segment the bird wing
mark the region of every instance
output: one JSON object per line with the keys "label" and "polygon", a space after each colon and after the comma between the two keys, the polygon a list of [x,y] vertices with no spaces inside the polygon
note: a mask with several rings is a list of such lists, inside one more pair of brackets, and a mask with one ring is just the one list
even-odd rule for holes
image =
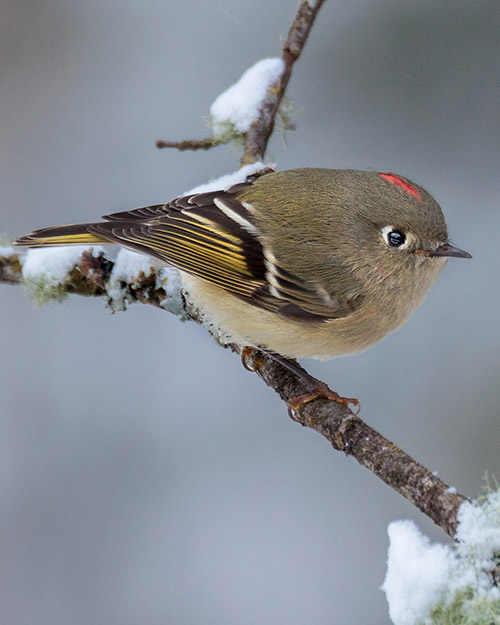
{"label": "bird wing", "polygon": [[153,205],[104,216],[105,222],[55,226],[40,229],[17,239],[13,244],[39,247],[112,242],[156,258],[213,284],[253,305],[299,322],[318,322],[347,316],[361,304],[361,295],[344,296],[328,293],[313,281],[304,279],[286,270],[273,254],[271,241],[263,244],[254,216],[259,210],[239,197],[240,192],[252,185],[250,181],[236,184],[222,191],[194,194],[177,198],[166,204]]}
{"label": "bird wing", "polygon": [[359,305],[359,298],[337,298],[326,293],[284,269],[268,248],[263,247],[253,215],[252,207],[238,199],[238,193],[251,183],[241,183],[222,191],[204,193],[180,197],[169,202],[104,216],[105,222],[87,225],[87,231],[97,236],[160,259],[188,273],[203,279],[256,306],[297,321],[316,322],[347,316]]}

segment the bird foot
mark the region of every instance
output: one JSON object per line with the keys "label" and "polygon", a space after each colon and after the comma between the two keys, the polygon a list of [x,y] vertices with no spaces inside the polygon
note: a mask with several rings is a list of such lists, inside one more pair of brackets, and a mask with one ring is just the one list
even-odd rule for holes
{"label": "bird foot", "polygon": [[[322,397],[335,402],[351,411],[353,414],[358,415],[360,408],[360,404],[359,399],[340,396],[337,392],[331,390],[327,384],[315,378],[303,370],[293,361],[274,353],[267,352],[272,358],[300,377],[311,386],[311,390],[305,393],[290,398],[287,403],[289,417],[298,422],[301,422],[297,415],[297,413],[303,405],[317,398]],[[243,367],[249,371],[255,371],[248,363],[247,359],[251,357],[256,349],[250,346],[242,346],[240,355]]]}
{"label": "bird foot", "polygon": [[[314,382],[310,391],[300,395],[295,396],[289,399],[287,403],[289,416],[297,422],[301,422],[298,418],[296,413],[303,405],[317,398],[322,397],[335,402],[351,411],[356,415],[359,413],[360,407],[359,399],[340,396],[339,394],[329,388],[327,384],[316,379],[312,378]],[[355,409],[351,410],[351,405]]]}

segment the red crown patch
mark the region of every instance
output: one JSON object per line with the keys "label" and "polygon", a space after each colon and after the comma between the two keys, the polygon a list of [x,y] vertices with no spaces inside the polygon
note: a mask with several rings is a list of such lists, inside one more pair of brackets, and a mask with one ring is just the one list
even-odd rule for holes
{"label": "red crown patch", "polygon": [[390,183],[403,189],[414,197],[419,201],[421,201],[421,197],[419,192],[413,187],[404,180],[400,178],[394,174],[386,173],[382,173],[379,175]]}

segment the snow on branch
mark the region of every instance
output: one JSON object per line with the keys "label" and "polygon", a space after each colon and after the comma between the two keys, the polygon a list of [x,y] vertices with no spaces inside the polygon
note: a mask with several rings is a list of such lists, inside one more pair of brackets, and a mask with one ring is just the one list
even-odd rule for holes
{"label": "snow on branch", "polygon": [[270,58],[261,60],[244,72],[239,80],[216,98],[210,108],[214,131],[217,135],[226,124],[232,124],[239,133],[247,133],[251,125],[257,121],[259,117],[262,103],[268,90],[273,87],[279,79],[285,68],[283,60],[279,58]]}
{"label": "snow on branch", "polygon": [[500,567],[500,491],[491,491],[479,505],[464,501],[459,510],[455,545],[432,544],[411,521],[397,521],[390,524],[388,531],[390,541],[387,573],[382,588],[386,594],[391,619],[394,625],[414,625],[431,623],[473,625],[492,625],[500,622],[500,590],[498,586]]}
{"label": "snow on branch", "polygon": [[216,98],[210,110],[214,135],[200,140],[189,140],[174,141],[158,140],[155,145],[159,148],[175,148],[179,150],[204,150],[230,142],[241,142],[243,146],[243,154],[240,160],[242,165],[264,160],[268,141],[273,131],[276,117],[282,104],[286,88],[290,79],[294,64],[299,58],[315,20],[324,0],[301,0],[289,31],[282,48],[281,58],[270,58],[259,61],[245,72],[237,82]]}

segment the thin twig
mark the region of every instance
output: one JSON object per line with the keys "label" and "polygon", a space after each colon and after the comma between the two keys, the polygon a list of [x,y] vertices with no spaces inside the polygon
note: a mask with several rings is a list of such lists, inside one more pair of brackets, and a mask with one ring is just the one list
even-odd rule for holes
{"label": "thin twig", "polygon": [[16,253],[8,256],[0,256],[0,283],[14,285],[20,283],[22,279],[22,266],[19,254]]}
{"label": "thin twig", "polygon": [[157,140],[155,144],[158,149],[169,148],[174,148],[180,151],[193,150],[207,150],[222,144],[228,143],[229,139],[225,140],[217,135],[198,140],[189,140],[175,141]]}
{"label": "thin twig", "polygon": [[241,165],[264,160],[268,142],[274,128],[275,120],[292,72],[293,66],[300,56],[316,17],[324,1],[320,0],[313,2],[302,0],[299,5],[298,9],[282,49],[282,59],[285,63],[283,72],[275,84],[270,87],[262,104],[260,116],[251,126],[245,136],[244,152],[240,160]]}

